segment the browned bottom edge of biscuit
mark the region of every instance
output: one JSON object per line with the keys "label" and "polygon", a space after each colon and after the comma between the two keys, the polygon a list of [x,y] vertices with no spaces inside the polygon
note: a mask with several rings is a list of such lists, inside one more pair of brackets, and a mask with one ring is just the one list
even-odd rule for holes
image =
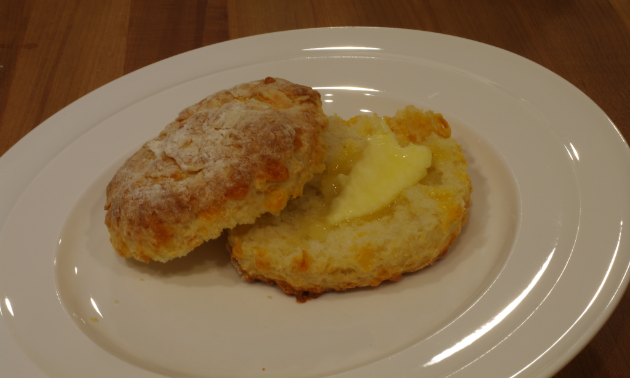
{"label": "browned bottom edge of biscuit", "polygon": [[[250,274],[242,269],[237,259],[231,256],[231,262],[243,279],[250,282],[260,281],[272,285],[277,284],[284,292],[288,296],[295,295],[297,303],[304,303],[311,299],[315,299],[321,296],[324,292],[333,291],[344,291],[361,286],[349,284],[347,287],[342,287],[326,289],[318,288],[311,288],[303,289],[294,287],[285,281],[281,280],[276,280],[260,275],[254,274]],[[420,267],[416,269],[392,275],[389,279],[385,279],[377,282],[371,283],[370,286],[375,287],[388,280],[394,282],[400,280],[402,274],[415,272],[433,264],[438,260],[442,258],[447,254],[448,250],[455,239],[455,236],[444,249],[433,259]],[[232,249],[228,241],[226,244],[227,251],[232,255]]]}

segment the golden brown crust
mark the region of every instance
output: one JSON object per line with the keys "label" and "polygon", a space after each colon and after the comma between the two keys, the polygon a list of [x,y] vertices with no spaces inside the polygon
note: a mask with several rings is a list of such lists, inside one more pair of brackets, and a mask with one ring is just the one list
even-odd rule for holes
{"label": "golden brown crust", "polygon": [[121,167],[107,187],[106,224],[110,232],[112,244],[119,255],[147,262],[151,260],[164,261],[184,255],[204,241],[218,237],[223,229],[233,227],[237,224],[252,223],[261,213],[281,211],[289,199],[301,196],[304,183],[323,170],[326,147],[320,135],[329,122],[321,110],[321,98],[317,91],[282,79],[266,78],[216,93],[186,109],[154,139],[148,142]]}
{"label": "golden brown crust", "polygon": [[[325,291],[345,291],[356,287],[359,285],[350,285],[347,283],[340,283],[335,286],[324,288],[322,286],[302,287],[297,288],[283,280],[270,278],[259,274],[251,274],[246,271],[240,266],[238,258],[234,256],[233,249],[228,241],[226,247],[231,256],[231,261],[233,265],[241,275],[243,279],[249,282],[261,281],[270,285],[276,284],[283,290],[286,295],[294,295],[298,303],[304,303],[309,300],[319,298]],[[412,269],[397,273],[392,274],[388,277],[379,279],[377,278],[371,282],[369,286],[375,287],[380,285],[383,281],[397,281],[402,278],[402,274],[417,271],[431,265],[446,255],[451,245],[455,240],[457,236],[454,236],[446,247],[436,256],[431,260],[424,264]]]}

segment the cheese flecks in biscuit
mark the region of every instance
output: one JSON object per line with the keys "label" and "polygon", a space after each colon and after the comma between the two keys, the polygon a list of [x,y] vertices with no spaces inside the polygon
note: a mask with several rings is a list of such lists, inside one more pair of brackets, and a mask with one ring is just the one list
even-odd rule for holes
{"label": "cheese flecks in biscuit", "polygon": [[326,146],[320,135],[329,123],[321,108],[320,94],[311,88],[291,83],[282,79],[267,78],[218,92],[187,108],[154,139],[148,142],[121,167],[107,187],[106,220],[111,242],[118,254],[146,262],[153,260],[164,262],[185,255],[204,241],[218,237],[223,229],[254,222],[257,217],[266,212],[278,212],[286,206],[288,200],[302,195],[304,184],[316,174],[323,171]]}
{"label": "cheese flecks in biscuit", "polygon": [[[459,233],[467,220],[472,187],[467,171],[467,164],[460,145],[450,138],[450,127],[441,115],[422,111],[410,106],[397,112],[394,117],[358,116],[346,121],[334,116],[330,117],[330,126],[323,136],[327,144],[326,171],[314,177],[305,187],[303,196],[291,201],[279,215],[265,214],[252,226],[238,226],[230,231],[228,242],[233,264],[247,281],[257,280],[277,284],[288,294],[296,295],[298,302],[316,297],[327,291],[341,291],[356,287],[376,286],[385,280],[397,281],[403,273],[415,271],[431,264],[444,255]],[[328,221],[334,199],[343,191],[346,178],[364,157],[369,138],[377,133],[381,121],[386,121],[401,149],[413,145],[427,147],[431,153],[431,161],[426,175],[412,185],[404,188],[388,205],[370,213],[335,224]]]}

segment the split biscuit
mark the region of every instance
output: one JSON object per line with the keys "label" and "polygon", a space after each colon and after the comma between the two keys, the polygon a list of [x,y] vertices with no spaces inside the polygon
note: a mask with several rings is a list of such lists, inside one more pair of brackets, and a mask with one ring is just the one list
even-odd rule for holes
{"label": "split biscuit", "polygon": [[367,144],[367,139],[374,131],[381,117],[364,115],[345,121],[336,116],[330,117],[329,127],[323,136],[328,146],[325,172],[317,176],[306,185],[303,196],[289,202],[288,206],[278,214],[265,214],[252,225],[241,225],[229,231],[228,246],[233,264],[246,281],[258,280],[271,284],[276,283],[288,294],[296,296],[299,303],[328,291],[341,291],[356,287],[375,286],[386,280],[397,281],[405,272],[413,272],[429,265],[444,256],[467,220],[472,186],[467,171],[467,162],[460,145],[450,137],[450,127],[441,115],[422,111],[410,106],[397,112],[395,117],[383,117],[402,148],[412,143],[428,147],[432,155],[432,163],[426,176],[414,185],[402,191],[387,207],[370,214],[332,225],[325,220],[336,190],[333,180],[338,173],[348,173]]}
{"label": "split biscuit", "polygon": [[304,184],[316,174],[323,171],[326,147],[320,135],[329,123],[322,110],[320,94],[311,88],[295,84],[282,79],[268,77],[264,80],[254,81],[218,92],[187,108],[154,139],[148,142],[121,167],[107,187],[106,221],[112,245],[119,255],[145,262],[152,260],[164,262],[185,255],[203,242],[220,236],[222,230],[241,224],[253,223],[257,217],[266,212],[277,213],[285,207],[288,200],[302,195]]}

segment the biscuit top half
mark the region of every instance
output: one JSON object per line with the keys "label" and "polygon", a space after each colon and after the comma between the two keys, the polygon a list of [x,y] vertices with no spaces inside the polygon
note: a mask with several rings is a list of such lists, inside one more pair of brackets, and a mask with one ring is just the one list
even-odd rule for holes
{"label": "biscuit top half", "polygon": [[[199,245],[205,240],[218,237],[223,229],[253,222],[262,212],[279,212],[289,199],[301,195],[303,186],[316,173],[323,171],[326,147],[320,135],[329,123],[321,108],[320,94],[313,89],[281,79],[269,78],[242,84],[230,89],[218,92],[187,108],[154,139],[148,142],[121,167],[107,187],[106,223],[110,231],[112,243],[119,254],[145,261],[151,259],[162,261],[187,253],[182,250]],[[177,243],[186,245],[183,249]]]}

